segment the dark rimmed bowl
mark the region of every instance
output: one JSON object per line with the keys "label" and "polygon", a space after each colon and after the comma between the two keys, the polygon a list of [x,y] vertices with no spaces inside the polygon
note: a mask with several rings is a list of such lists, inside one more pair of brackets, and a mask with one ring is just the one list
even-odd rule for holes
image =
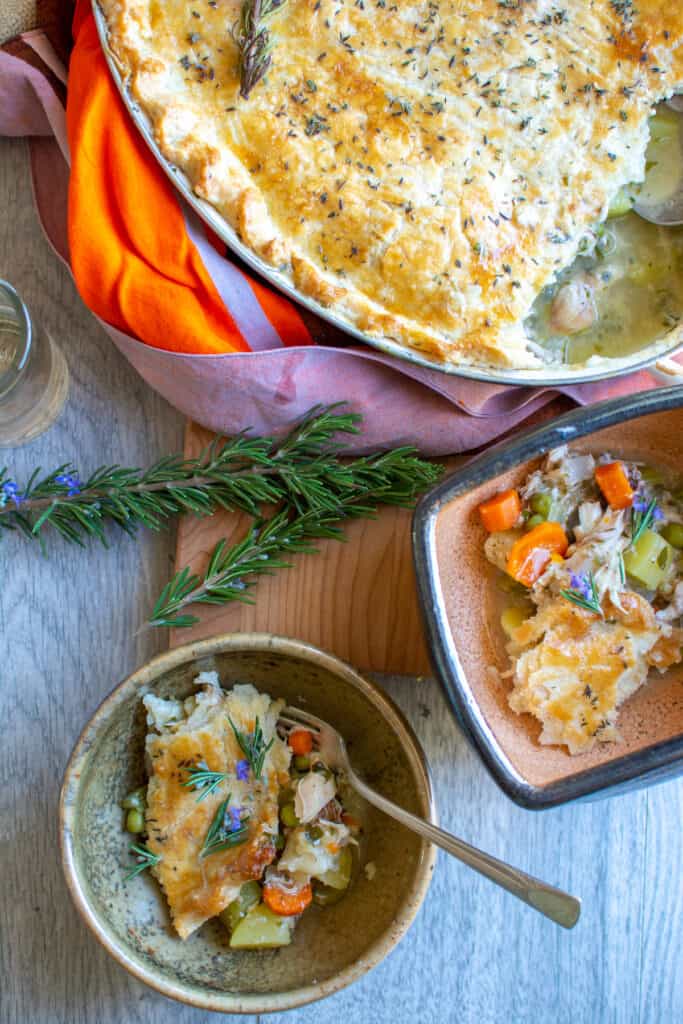
{"label": "dark rimmed bowl", "polygon": [[484,531],[475,512],[478,504],[499,490],[519,484],[544,453],[562,444],[597,454],[606,451],[625,458],[636,458],[683,472],[683,385],[621,398],[573,411],[540,428],[530,430],[470,461],[421,499],[413,519],[413,545],[419,595],[432,663],[457,720],[501,788],[516,803],[530,809],[544,809],[576,799],[610,794],[683,774],[683,666],[674,667],[660,677],[657,673],[619,709],[620,742],[600,745],[590,753],[572,757],[565,748],[539,745],[540,724],[530,715],[516,715],[507,704],[508,688],[495,671],[509,668],[504,635],[499,623],[501,606],[494,571],[483,554]]}
{"label": "dark rimmed bowl", "polygon": [[256,633],[227,634],[180,647],[150,661],[117,686],[98,708],[80,736],[65,772],[60,804],[60,835],[64,875],[79,913],[96,938],[125,969],[163,994],[209,1011],[256,1014],[286,1010],[322,998],[360,978],[387,955],[407,932],[426,895],[436,860],[436,848],[371,807],[364,814],[363,860],[375,864],[374,874],[360,873],[346,897],[335,906],[310,908],[297,925],[291,947],[267,951],[232,951],[226,930],[216,921],[209,921],[184,943],[172,930],[165,900],[155,879],[143,874],[124,886],[130,839],[123,830],[120,799],[144,780],[145,717],[140,698],[149,691],[163,697],[186,697],[198,672],[216,670],[223,682],[240,680],[312,711],[339,729],[348,740],[351,760],[375,789],[407,809],[433,821],[435,813],[427,761],[411,728],[392,701],[376,686],[335,657],[297,640]]}

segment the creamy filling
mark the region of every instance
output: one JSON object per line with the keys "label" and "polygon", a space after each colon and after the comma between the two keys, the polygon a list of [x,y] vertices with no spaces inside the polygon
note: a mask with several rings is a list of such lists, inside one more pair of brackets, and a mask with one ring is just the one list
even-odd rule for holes
{"label": "creamy filling", "polygon": [[624,358],[663,338],[683,321],[683,227],[657,225],[642,217],[638,213],[660,219],[672,208],[674,213],[683,205],[683,118],[668,106],[662,104],[649,122],[650,134],[642,183],[622,187],[611,203],[607,221],[597,225],[581,239],[577,258],[539,294],[525,323],[527,335],[550,363],[582,364],[595,358]]}

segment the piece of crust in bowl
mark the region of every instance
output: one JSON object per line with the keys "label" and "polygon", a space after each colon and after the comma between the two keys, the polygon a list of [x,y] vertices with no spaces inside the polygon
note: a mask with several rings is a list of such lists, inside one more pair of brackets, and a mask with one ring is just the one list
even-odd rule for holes
{"label": "piece of crust in bowl", "polygon": [[[288,778],[289,750],[274,732],[281,705],[249,685],[235,685],[231,691],[223,692],[214,673],[203,673],[197,681],[205,684],[197,694],[184,701],[166,701],[152,695],[144,697],[150,730],[146,742],[149,776],[146,818],[149,850],[161,858],[153,870],[166,895],[175,929],[184,940],[209,918],[217,915],[236,897],[243,882],[260,877],[275,855],[274,837],[278,829],[278,795],[282,778]],[[221,804],[228,798],[228,808],[240,808],[243,822],[248,817],[246,841],[208,854],[204,849],[205,840]],[[236,769],[244,757],[230,722],[247,735],[253,732],[257,716],[266,742],[274,740],[264,760],[261,781],[254,778],[253,770]],[[191,779],[190,769],[198,766],[226,776],[212,792],[202,797],[202,790],[187,784]]]}

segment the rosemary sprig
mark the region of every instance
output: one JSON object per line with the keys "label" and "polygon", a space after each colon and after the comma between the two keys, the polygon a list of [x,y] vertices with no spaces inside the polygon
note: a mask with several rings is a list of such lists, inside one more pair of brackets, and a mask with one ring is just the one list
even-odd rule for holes
{"label": "rosemary sprig", "polygon": [[76,468],[66,463],[44,476],[37,468],[21,489],[5,468],[0,469],[0,530],[20,530],[28,539],[41,539],[50,527],[66,539],[79,544],[91,536],[107,544],[105,528],[111,522],[132,535],[139,526],[158,531],[179,513],[209,516],[219,509],[240,510],[258,518],[264,505],[283,503],[300,513],[330,510],[358,490],[373,490],[378,502],[409,505],[420,491],[437,479],[443,469],[420,460],[413,449],[405,448],[344,462],[339,458],[343,435],[357,435],[362,418],[333,406],[313,408],[284,438],[239,436],[216,439],[194,460],[177,455],[166,457],[146,470],[116,466],[102,467],[82,481]]}
{"label": "rosemary sprig", "polygon": [[124,883],[135,877],[144,871],[154,866],[160,862],[161,857],[153,853],[149,850],[145,844],[139,843],[135,843],[130,846],[130,854],[136,858],[137,864],[124,878]]}
{"label": "rosemary sprig", "polygon": [[229,716],[229,721],[235,737],[251,768],[255,779],[260,781],[266,756],[274,741],[273,737],[266,745],[261,726],[257,715],[255,722],[253,733],[248,734],[239,729]]}
{"label": "rosemary sprig", "polygon": [[219,541],[214,548],[203,576],[192,574],[187,567],[176,573],[162,591],[153,609],[147,626],[187,627],[197,623],[197,617],[190,614],[178,614],[191,603],[222,604],[237,601],[254,603],[249,591],[258,575],[271,574],[278,569],[290,567],[291,563],[278,556],[285,552],[293,554],[300,552],[311,553],[316,550],[306,539],[306,526],[315,529],[316,518],[312,514],[290,521],[289,513],[285,511],[252,527],[244,539],[230,548],[225,540]]}
{"label": "rosemary sprig", "polygon": [[599,616],[603,617],[603,613],[593,573],[590,571],[587,575],[587,585],[586,589],[583,593],[573,589],[564,589],[560,590],[561,596],[572,603]]}
{"label": "rosemary sprig", "polygon": [[201,791],[197,799],[197,803],[201,802],[208,796],[217,789],[220,784],[227,778],[227,773],[210,771],[204,762],[199,762],[197,765],[186,768],[189,778],[181,785]]}
{"label": "rosemary sprig", "polygon": [[240,824],[235,828],[229,820],[229,802],[231,798],[231,793],[227,798],[219,804],[206,836],[199,856],[202,858],[225,849],[240,845],[248,839],[248,818],[241,819]]}
{"label": "rosemary sprig", "polygon": [[312,541],[325,538],[343,540],[344,536],[338,524],[349,518],[374,516],[380,504],[410,505],[418,492],[437,480],[443,469],[415,457],[411,448],[402,448],[377,456],[349,463],[344,469],[351,470],[350,476],[319,504],[315,496],[301,495],[278,513],[255,524],[241,541],[230,547],[225,539],[216,543],[203,574],[191,573],[188,567],[178,571],[163,589],[151,613],[147,626],[187,627],[197,623],[197,617],[182,611],[191,603],[222,605],[233,601],[252,603],[251,591],[259,576],[271,575],[277,570],[291,567],[290,556],[299,553],[315,553],[317,549]]}
{"label": "rosemary sprig", "polygon": [[266,20],[277,10],[284,6],[286,0],[243,0],[240,14],[239,25],[233,28],[232,34],[239,52],[240,94],[243,99],[248,99],[252,90],[265,75],[271,66],[272,62],[271,54],[273,46],[270,33],[265,24]]}

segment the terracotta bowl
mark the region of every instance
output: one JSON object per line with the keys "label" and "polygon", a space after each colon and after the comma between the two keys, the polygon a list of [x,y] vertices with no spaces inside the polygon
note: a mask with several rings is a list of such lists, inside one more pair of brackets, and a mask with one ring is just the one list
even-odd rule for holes
{"label": "terracotta bowl", "polygon": [[124,885],[123,879],[130,866],[127,850],[131,839],[123,830],[119,802],[127,792],[144,781],[145,714],[140,698],[147,692],[183,698],[193,691],[193,679],[200,670],[216,670],[223,682],[244,681],[308,709],[334,724],[346,736],[352,761],[376,789],[404,807],[434,821],[435,813],[427,764],[414,733],[394,704],[376,687],[339,660],[303,643],[266,634],[233,634],[194,643],[157,657],[120,684],[101,704],[79,738],[65,773],[60,804],[60,833],[65,876],[76,906],[97,939],[128,971],[163,994],[207,1010],[254,1014],[296,1007],[331,994],[365,974],[392,950],[409,928],[425,896],[435,864],[435,849],[383,815],[367,808],[365,862],[372,861],[377,871],[371,882],[362,871],[344,900],[332,907],[313,907],[300,919],[291,947],[270,951],[232,952],[228,945],[228,935],[218,921],[210,921],[184,943],[172,930],[166,904],[156,880],[144,874]]}
{"label": "terracotta bowl", "polygon": [[489,670],[510,668],[500,623],[501,595],[495,583],[496,572],[483,554],[484,531],[475,512],[479,503],[502,489],[519,484],[546,451],[565,443],[580,451],[639,459],[683,473],[683,386],[679,386],[615,400],[570,412],[544,427],[529,431],[469,462],[421,500],[414,517],[413,540],[419,591],[433,664],[454,713],[499,785],[518,804],[536,810],[575,799],[650,783],[683,773],[683,667],[679,666],[661,676],[655,672],[647,684],[622,706],[619,713],[620,742],[600,745],[590,753],[572,757],[563,747],[539,745],[540,724],[530,715],[517,715],[508,707],[508,685]]}

